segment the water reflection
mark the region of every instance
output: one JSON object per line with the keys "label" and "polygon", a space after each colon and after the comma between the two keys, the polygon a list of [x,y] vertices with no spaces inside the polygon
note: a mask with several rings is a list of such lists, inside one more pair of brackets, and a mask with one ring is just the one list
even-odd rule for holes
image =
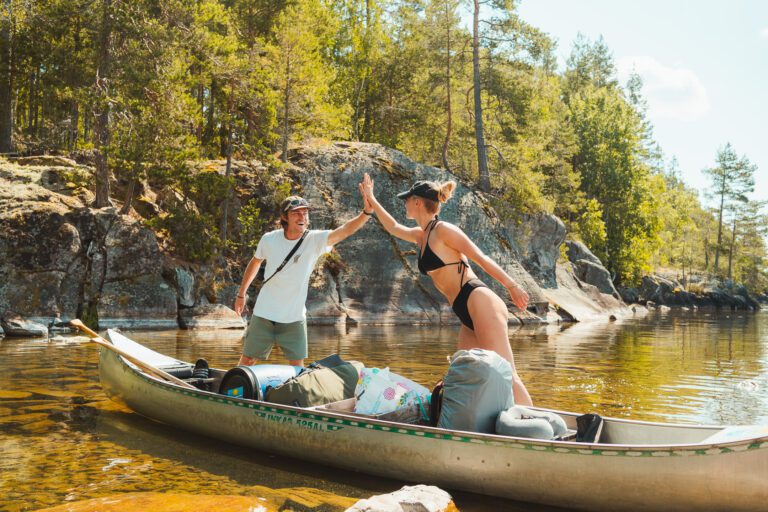
{"label": "water reflection", "polygon": [[[357,498],[394,490],[404,483],[308,465],[300,461],[272,456],[173,430],[147,420],[106,399],[99,386],[96,349],[79,338],[67,337],[54,341],[4,339],[0,347],[0,510],[30,510],[79,500],[129,492],[184,492],[200,494],[260,496],[278,506],[289,498],[339,511]],[[766,314],[718,314],[693,312],[605,322],[517,329],[511,336],[517,366],[537,405],[566,410],[585,411],[644,420],[726,424],[768,423],[768,380],[766,346],[768,323]],[[429,386],[441,378],[456,344],[456,328],[408,328],[389,326],[369,326],[346,330],[333,327],[311,328],[310,359],[336,352],[371,366],[387,367]],[[206,357],[213,367],[233,367],[239,356],[241,331],[169,331],[127,333],[133,338],[157,350],[187,361]],[[529,506],[457,492],[456,500],[462,510],[534,510]]]}

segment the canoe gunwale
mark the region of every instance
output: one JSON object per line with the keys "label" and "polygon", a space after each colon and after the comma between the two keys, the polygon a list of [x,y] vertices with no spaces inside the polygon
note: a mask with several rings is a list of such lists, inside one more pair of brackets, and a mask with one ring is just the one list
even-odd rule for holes
{"label": "canoe gunwale", "polygon": [[[768,436],[716,443],[642,444],[606,444],[569,441],[545,440],[441,429],[436,427],[400,423],[344,413],[327,409],[311,409],[242,398],[231,397],[208,391],[188,389],[145,373],[117,354],[101,348],[99,366],[104,363],[106,357],[114,358],[135,377],[155,386],[180,394],[224,404],[295,416],[304,419],[324,421],[330,423],[342,423],[348,426],[370,428],[403,434],[417,435],[425,437],[502,446],[515,446],[537,450],[554,450],[560,452],[576,452],[580,454],[611,455],[629,452],[635,456],[708,455],[758,449],[768,449]],[[699,429],[726,428],[726,426],[702,425],[684,425],[613,418],[604,418],[613,422],[628,424],[641,424],[645,426],[676,427]],[[579,415],[572,412],[535,408],[568,416]]]}

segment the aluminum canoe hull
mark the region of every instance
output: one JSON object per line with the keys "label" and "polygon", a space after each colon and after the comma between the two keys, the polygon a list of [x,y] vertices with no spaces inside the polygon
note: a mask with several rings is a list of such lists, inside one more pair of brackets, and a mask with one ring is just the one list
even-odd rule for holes
{"label": "aluminum canoe hull", "polygon": [[[545,441],[455,431],[386,422],[328,411],[320,411],[227,397],[209,392],[186,389],[148,376],[113,352],[101,348],[99,369],[102,386],[108,395],[141,415],[174,427],[251,448],[357,472],[534,503],[588,510],[749,511],[762,510],[768,502],[768,437],[715,445],[694,444],[594,445],[573,442]],[[623,428],[674,433],[691,427],[611,419]]]}

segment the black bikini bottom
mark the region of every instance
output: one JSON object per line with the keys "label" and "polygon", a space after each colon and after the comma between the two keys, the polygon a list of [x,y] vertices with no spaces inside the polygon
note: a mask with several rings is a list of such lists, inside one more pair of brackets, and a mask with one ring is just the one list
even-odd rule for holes
{"label": "black bikini bottom", "polygon": [[479,279],[471,279],[464,284],[457,295],[453,303],[452,308],[455,313],[459,318],[462,324],[474,331],[474,325],[468,309],[468,301],[470,294],[477,288],[488,286]]}

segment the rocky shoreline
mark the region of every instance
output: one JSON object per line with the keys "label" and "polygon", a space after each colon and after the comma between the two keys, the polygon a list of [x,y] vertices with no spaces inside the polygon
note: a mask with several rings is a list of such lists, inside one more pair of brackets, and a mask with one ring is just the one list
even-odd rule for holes
{"label": "rocky shoreline", "polygon": [[[0,323],[6,335],[34,335],[76,317],[100,328],[162,329],[243,328],[244,322],[231,308],[249,253],[223,266],[182,261],[162,234],[150,228],[142,212],[162,215],[171,192],[143,184],[144,193],[129,214],[121,215],[117,208],[90,209],[92,168],[67,158],[52,156],[0,159]],[[386,208],[404,224],[402,205],[395,195],[416,179],[456,180],[459,184],[454,198],[446,204],[440,217],[463,228],[478,245],[525,287],[531,297],[530,311],[520,311],[510,304],[510,323],[548,323],[631,314],[630,303],[684,307],[702,307],[755,310],[760,306],[743,287],[722,287],[715,283],[702,283],[700,295],[685,291],[680,283],[657,276],[647,277],[639,289],[616,290],[601,262],[582,243],[566,240],[566,228],[560,220],[548,214],[524,215],[513,221],[503,221],[493,208],[492,200],[444,170],[418,164],[399,152],[376,144],[339,143],[295,148],[282,179],[311,202],[313,229],[330,229],[360,212],[357,184],[365,171],[375,178],[379,196]],[[429,280],[417,272],[415,248],[391,237],[375,222],[370,222],[359,234],[343,243],[313,273],[307,306],[309,323],[458,324],[457,319]],[[234,168],[236,204],[262,200],[264,165],[259,162],[236,162]],[[504,290],[478,269],[479,276],[504,297]],[[224,162],[206,162],[206,167],[224,173]],[[266,199],[261,205],[265,218],[273,214]],[[562,259],[560,245],[567,246],[567,260]],[[258,289],[249,290],[251,304]]]}

